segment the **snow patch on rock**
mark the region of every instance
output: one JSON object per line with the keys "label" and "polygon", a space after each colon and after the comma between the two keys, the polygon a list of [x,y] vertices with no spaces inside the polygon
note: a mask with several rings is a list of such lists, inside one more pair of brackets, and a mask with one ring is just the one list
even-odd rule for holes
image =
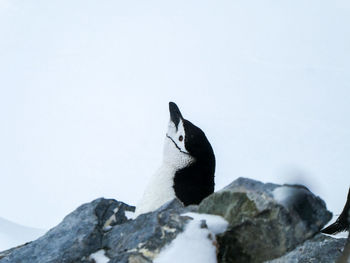
{"label": "snow patch on rock", "polygon": [[182,263],[200,263],[204,262],[209,263],[217,263],[216,252],[217,246],[215,235],[224,232],[227,228],[228,224],[226,220],[219,216],[189,212],[181,215],[193,218],[188,224],[184,232],[178,235],[178,236],[169,246],[165,247],[154,261],[154,263],[178,263],[180,258]]}
{"label": "snow patch on rock", "polygon": [[97,263],[105,263],[109,262],[110,259],[106,256],[105,255],[105,250],[102,249],[90,255],[89,258],[90,260],[94,260]]}

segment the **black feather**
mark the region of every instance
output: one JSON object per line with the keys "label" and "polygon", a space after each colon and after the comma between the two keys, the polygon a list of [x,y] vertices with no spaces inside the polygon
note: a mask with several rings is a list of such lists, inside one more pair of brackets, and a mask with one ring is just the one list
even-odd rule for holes
{"label": "black feather", "polygon": [[183,119],[185,134],[185,146],[190,155],[194,158],[194,162],[188,166],[176,172],[175,174],[173,187],[176,195],[185,205],[198,204],[207,196],[214,192],[215,155],[211,146],[203,131],[199,128],[187,120]]}
{"label": "black feather", "polygon": [[350,187],[347,198],[347,201],[344,208],[342,212],[336,221],[332,224],[321,231],[322,233],[329,234],[334,234],[345,231],[349,231],[349,227],[350,223],[349,224],[350,218]]}

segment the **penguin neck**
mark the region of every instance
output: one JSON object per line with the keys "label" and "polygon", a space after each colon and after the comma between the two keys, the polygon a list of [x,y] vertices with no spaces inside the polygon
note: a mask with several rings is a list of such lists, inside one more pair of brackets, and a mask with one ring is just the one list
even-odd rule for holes
{"label": "penguin neck", "polygon": [[140,202],[137,206],[135,214],[137,215],[145,213],[156,210],[165,203],[175,198],[175,193],[173,187],[173,180],[175,173],[175,168],[167,163],[163,163],[153,175],[146,189]]}

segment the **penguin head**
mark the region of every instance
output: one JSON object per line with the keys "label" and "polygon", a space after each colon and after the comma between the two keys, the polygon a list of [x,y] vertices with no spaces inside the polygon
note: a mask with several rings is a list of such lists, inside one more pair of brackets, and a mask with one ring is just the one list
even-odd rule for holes
{"label": "penguin head", "polygon": [[206,162],[215,162],[214,154],[211,146],[203,131],[188,120],[184,119],[177,105],[173,102],[169,102],[170,119],[164,145],[164,160],[169,164],[178,169],[188,166],[192,163],[201,161]]}

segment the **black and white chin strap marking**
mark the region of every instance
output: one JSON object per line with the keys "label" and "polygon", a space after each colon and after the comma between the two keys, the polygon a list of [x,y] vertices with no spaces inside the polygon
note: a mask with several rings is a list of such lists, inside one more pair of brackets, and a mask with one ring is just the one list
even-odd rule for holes
{"label": "black and white chin strap marking", "polygon": [[181,149],[171,137],[167,134],[166,133],[166,137],[170,139],[174,144],[177,149],[181,152],[190,156],[190,154],[186,152],[185,152],[182,150]]}

